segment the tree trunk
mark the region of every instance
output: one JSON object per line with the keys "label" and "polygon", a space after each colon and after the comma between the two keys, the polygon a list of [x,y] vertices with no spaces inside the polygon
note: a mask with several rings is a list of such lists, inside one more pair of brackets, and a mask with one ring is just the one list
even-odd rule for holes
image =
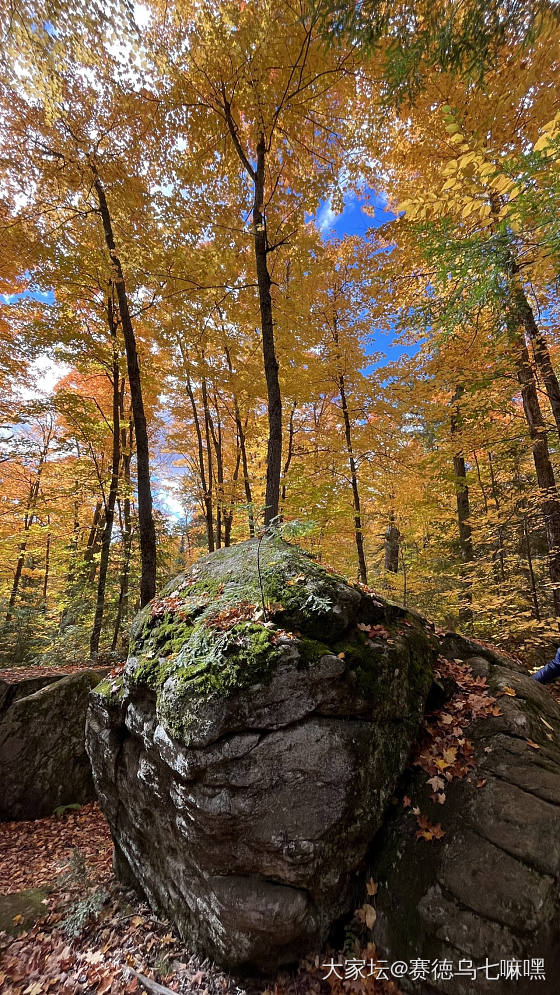
{"label": "tree trunk", "polygon": [[533,349],[533,353],[538,370],[542,377],[557,429],[560,436],[560,386],[553,366],[545,337],[537,324],[533,310],[528,300],[518,274],[518,266],[512,262],[515,271],[512,283],[513,306],[517,313]]}
{"label": "tree trunk", "polygon": [[[213,510],[214,502],[213,498],[214,480],[213,462],[210,438],[210,416],[208,404],[206,380],[203,375],[201,384],[203,405],[205,434],[207,469],[208,473],[207,482],[208,512],[210,516],[210,521],[208,531],[208,535],[212,534],[212,549],[214,549],[214,539],[216,539],[216,548],[220,548],[221,540],[218,529],[214,533],[213,518]],[[220,524],[218,515],[216,515],[216,525]]]}
{"label": "tree trunk", "polygon": [[199,470],[201,484],[203,505],[207,534],[207,542],[209,553],[215,550],[211,480],[209,485],[207,481],[202,433],[195,399],[190,377],[185,349],[180,339],[179,343],[186,379],[186,387],[191,406],[197,439]]}
{"label": "tree trunk", "polygon": [[105,509],[105,523],[102,542],[95,614],[90,640],[90,655],[93,660],[97,657],[102,626],[105,601],[106,584],[116,501],[118,489],[121,450],[120,427],[120,373],[118,356],[116,319],[111,294],[108,298],[108,321],[112,342],[113,359],[112,364],[112,385],[113,389],[112,412],[112,427],[113,437],[110,486]]}
{"label": "tree trunk", "polygon": [[141,559],[141,581],[140,600],[142,607],[154,597],[156,588],[156,535],[153,515],[150,473],[149,446],[135,334],[132,323],[122,266],[116,251],[111,219],[104,189],[96,170],[93,166],[94,182],[106,243],[114,273],[114,284],[116,289],[127,360],[128,379],[134,419],[137,459],[138,501],[138,513]]}
{"label": "tree trunk", "polygon": [[395,523],[395,518],[394,511],[391,511],[388,526],[385,535],[385,549],[384,566],[386,572],[397,573],[399,565],[400,543],[401,536],[398,528]]}
{"label": "tree trunk", "polygon": [[505,552],[503,528],[499,522],[500,512],[500,502],[498,494],[496,477],[495,474],[492,453],[489,451],[487,455],[489,465],[491,482],[492,494],[496,511],[497,520],[498,548],[497,552],[499,560],[501,581],[505,582]]}
{"label": "tree trunk", "polygon": [[42,593],[43,605],[43,609],[46,610],[47,602],[47,596],[49,579],[50,559],[51,536],[50,529],[50,515],[47,518],[47,532],[45,556],[45,564]]}
{"label": "tree trunk", "polygon": [[367,585],[367,569],[364,550],[362,518],[356,461],[353,449],[351,425],[347,402],[344,373],[341,365],[342,361],[339,345],[338,318],[336,311],[333,316],[332,334],[336,349],[336,358],[338,369],[336,380],[340,394],[347,453],[350,472],[353,499],[354,521],[354,532],[358,561],[358,572],[361,582]]}
{"label": "tree trunk", "polygon": [[521,389],[524,410],[531,440],[533,457],[541,498],[540,502],[547,537],[549,574],[552,586],[554,610],[556,617],[560,617],[560,501],[548,446],[546,425],[540,408],[537,389],[526,343],[521,332],[518,331],[515,343],[517,376]]}
{"label": "tree trunk", "polygon": [[[247,504],[249,531],[249,536],[252,538],[255,534],[253,504],[251,485],[248,470],[248,464],[246,446],[246,437],[245,432],[247,420],[244,427],[242,423],[238,401],[235,392],[233,392],[234,412],[236,425],[241,453],[244,487]],[[229,350],[226,343],[224,349],[230,375],[233,373],[233,369]]]}
{"label": "tree trunk", "polygon": [[128,609],[128,597],[129,577],[132,537],[132,525],[130,493],[131,489],[130,466],[134,429],[132,420],[129,429],[129,437],[127,441],[126,426],[122,426],[124,419],[124,389],[121,390],[120,407],[121,435],[121,452],[123,472],[124,491],[123,508],[123,552],[121,568],[119,595],[111,649],[115,651],[123,618],[126,618]]}
{"label": "tree trunk", "polygon": [[33,523],[40,490],[41,479],[52,435],[52,424],[45,435],[43,447],[40,453],[35,479],[31,482],[24,520],[24,535],[20,543],[18,556],[5,620],[7,624],[11,619],[21,579],[26,552],[29,531]]}
{"label": "tree trunk", "polygon": [[290,414],[289,422],[287,454],[282,473],[282,485],[281,498],[282,508],[285,502],[287,489],[286,480],[293,455],[294,425],[294,418],[296,410],[296,404],[294,401]]}
{"label": "tree trunk", "polygon": [[367,585],[367,569],[364,550],[361,506],[356,463],[353,450],[350,420],[346,397],[344,377],[341,373],[339,379],[339,387],[344,424],[346,444],[351,480],[354,514],[354,533],[358,559],[359,577],[362,583]]}
{"label": "tree trunk", "polygon": [[267,259],[268,246],[264,213],[264,196],[266,153],[265,138],[261,135],[257,147],[257,165],[254,175],[254,195],[253,216],[254,242],[261,321],[263,357],[267,390],[269,431],[267,450],[267,468],[264,523],[266,527],[278,516],[279,508],[282,450],[282,404],[279,377],[279,369],[275,348],[270,276]]}
{"label": "tree trunk", "polygon": [[[468,565],[474,561],[474,555],[472,537],[472,530],[470,524],[470,504],[465,462],[463,453],[459,451],[453,455],[453,467],[454,471],[460,554],[462,563],[461,572],[461,605],[459,611],[459,617],[464,626],[471,627],[473,622],[472,607],[472,596],[471,583],[467,575]],[[458,403],[451,417],[451,437],[459,433],[460,413]],[[463,387],[457,387],[453,401],[457,402],[463,391]]]}

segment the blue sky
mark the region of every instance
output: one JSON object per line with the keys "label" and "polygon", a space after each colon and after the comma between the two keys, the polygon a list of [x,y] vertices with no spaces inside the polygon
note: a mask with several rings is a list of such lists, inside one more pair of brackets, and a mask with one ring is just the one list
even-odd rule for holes
{"label": "blue sky", "polygon": [[[368,230],[379,227],[396,219],[396,215],[387,208],[387,200],[385,194],[367,188],[362,195],[351,192],[346,196],[343,211],[339,214],[334,213],[329,202],[325,202],[320,206],[315,219],[325,239],[340,238],[354,235],[365,237]],[[397,359],[406,352],[414,353],[418,347],[405,347],[395,344],[393,333],[386,334],[372,328],[368,354],[382,353],[384,357],[367,368],[374,369]]]}

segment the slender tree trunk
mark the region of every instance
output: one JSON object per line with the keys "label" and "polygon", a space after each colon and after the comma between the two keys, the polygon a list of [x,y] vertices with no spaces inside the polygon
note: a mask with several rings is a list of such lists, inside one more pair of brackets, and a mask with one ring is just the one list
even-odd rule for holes
{"label": "slender tree trunk", "polygon": [[360,581],[367,585],[367,569],[364,548],[361,506],[356,462],[353,447],[351,425],[347,401],[344,374],[341,364],[342,360],[339,345],[338,319],[336,311],[333,316],[332,333],[337,352],[336,358],[339,365],[337,376],[337,383],[340,394],[346,445],[351,481],[353,499],[354,521],[354,532],[358,561],[358,570]]}
{"label": "slender tree trunk", "polygon": [[224,547],[229,547],[231,543],[231,534],[234,512],[234,506],[236,498],[236,487],[238,479],[241,462],[241,452],[239,442],[239,437],[237,437],[237,448],[236,461],[232,478],[232,490],[230,503],[227,512],[224,507]]}
{"label": "slender tree trunk", "polygon": [[[470,503],[464,455],[460,450],[453,455],[453,467],[454,471],[460,554],[462,563],[461,572],[461,605],[459,611],[460,620],[466,627],[471,627],[473,622],[472,607],[472,596],[471,583],[467,576],[468,566],[474,559],[474,554],[470,521]],[[457,403],[455,410],[451,417],[451,437],[459,433],[460,415],[459,407]],[[460,386],[455,390],[454,402],[458,401],[463,391]]]}
{"label": "slender tree trunk", "polygon": [[232,115],[230,103],[227,99],[224,85],[222,91],[224,115],[237,153],[254,186],[254,198],[252,212],[255,256],[261,325],[263,358],[267,395],[268,424],[267,467],[264,521],[265,527],[278,517],[282,458],[282,405],[278,362],[276,358],[270,276],[267,257],[270,250],[267,237],[264,200],[265,190],[267,149],[264,133],[259,136],[256,149],[256,167],[252,165],[242,148],[237,127]]}
{"label": "slender tree trunk", "polygon": [[50,558],[51,537],[50,528],[50,516],[47,516],[47,532],[45,556],[45,565],[43,581],[42,597],[44,610],[46,610],[48,586],[49,580]]}
{"label": "slender tree trunk", "polygon": [[207,477],[207,513],[210,517],[207,525],[210,550],[210,534],[212,537],[212,551],[215,547],[215,535],[213,521],[213,512],[214,500],[213,496],[214,484],[214,478],[213,463],[210,436],[209,414],[208,405],[206,383],[205,376],[202,379],[202,392],[204,419],[205,434],[206,456],[208,476]]}
{"label": "slender tree trunk", "polygon": [[74,502],[74,517],[72,537],[69,544],[69,564],[67,578],[67,586],[72,585],[75,579],[76,565],[76,559],[79,540],[80,529],[79,514],[79,502],[76,498]]}
{"label": "slender tree trunk", "polygon": [[103,504],[102,500],[98,498],[94,510],[88,539],[84,553],[83,561],[85,567],[89,567],[93,558],[95,549],[97,544],[100,527]]}
{"label": "slender tree trunk", "polygon": [[20,544],[5,621],[8,623],[11,619],[20,584],[27,547],[28,534],[34,520],[40,489],[42,475],[52,435],[52,425],[48,431],[40,455],[35,478],[30,485],[29,494],[24,519],[24,534]]}
{"label": "slender tree trunk", "polygon": [[357,470],[352,441],[351,426],[345,390],[344,376],[340,373],[339,380],[339,388],[341,399],[341,405],[344,423],[346,446],[350,472],[353,498],[355,543],[357,551],[359,572],[359,577],[362,583],[367,585],[367,569],[364,550],[361,504],[359,491]]}
{"label": "slender tree trunk", "polygon": [[210,496],[213,500],[214,486],[214,463],[211,440],[213,444],[216,458],[216,473],[215,477],[216,489],[216,499],[212,501],[215,508],[215,517],[216,527],[215,532],[216,548],[220,550],[222,543],[223,482],[223,470],[221,436],[221,427],[216,431],[209,404],[206,378],[203,376],[201,385],[204,415],[209,487]]}
{"label": "slender tree trunk", "polygon": [[519,317],[528,339],[531,343],[536,365],[543,381],[559,435],[560,435],[560,386],[551,359],[546,339],[538,325],[532,308],[528,300],[518,274],[518,265],[512,262],[514,273],[511,284],[512,288],[513,306]]}
{"label": "slender tree trunk", "polygon": [[141,557],[141,573],[140,598],[142,607],[154,597],[156,588],[156,535],[153,515],[150,473],[149,445],[136,340],[131,318],[125,282],[121,263],[116,251],[111,218],[104,189],[97,171],[92,166],[95,188],[107,247],[112,265],[127,359],[128,379],[134,419],[137,459],[138,501],[138,516]]}
{"label": "slender tree trunk", "polygon": [[264,196],[266,157],[265,137],[261,135],[257,147],[257,165],[254,175],[254,193],[253,216],[254,242],[261,321],[263,357],[267,390],[269,431],[267,450],[267,469],[264,522],[266,527],[278,516],[279,504],[282,452],[282,404],[279,377],[279,369],[275,348],[270,276],[267,258],[268,249],[266,227],[264,212]]}
{"label": "slender tree trunk", "polygon": [[[123,618],[126,618],[128,610],[128,599],[129,577],[132,537],[131,499],[130,501],[131,485],[130,466],[134,429],[132,420],[130,421],[128,441],[126,426],[121,427],[121,447],[124,489],[123,510],[123,550],[120,579],[119,597],[112,641],[111,650],[115,651]],[[121,426],[124,420],[124,391],[121,390],[120,414]]]}
{"label": "slender tree trunk", "polygon": [[533,605],[533,613],[536,620],[540,620],[541,617],[534,572],[531,549],[530,537],[530,533],[528,525],[528,517],[526,513],[522,513],[523,529],[527,558],[531,596]]}
{"label": "slender tree trunk", "polygon": [[540,408],[537,389],[527,347],[522,333],[518,330],[515,342],[517,374],[522,394],[523,406],[531,440],[534,464],[541,496],[541,508],[547,537],[549,574],[552,586],[554,610],[556,617],[560,617],[560,502],[554,473],[549,452],[546,425]]}
{"label": "slender tree trunk", "polygon": [[94,659],[98,653],[104,613],[106,584],[116,501],[118,488],[121,452],[120,423],[120,401],[121,397],[120,374],[118,354],[116,317],[114,313],[112,296],[108,296],[108,321],[112,342],[113,359],[112,364],[112,384],[113,390],[112,413],[112,429],[113,437],[110,486],[105,511],[105,523],[102,542],[95,614],[90,640],[90,656]]}
{"label": "slender tree trunk", "polygon": [[283,508],[286,498],[287,487],[286,480],[293,456],[294,428],[294,418],[297,406],[295,401],[290,412],[288,431],[288,439],[287,454],[282,473],[282,481],[281,502]]}
{"label": "slender tree trunk", "polygon": [[[248,469],[248,465],[246,445],[246,430],[247,420],[244,427],[242,421],[238,401],[235,392],[233,392],[234,412],[241,454],[244,487],[247,504],[249,531],[249,537],[254,537],[255,533],[252,492]],[[230,375],[234,372],[233,371],[229,350],[226,343],[224,349]]]}
{"label": "slender tree trunk", "polygon": [[99,516],[97,529],[94,536],[93,545],[88,549],[89,555],[88,559],[89,565],[88,583],[93,586],[97,574],[98,560],[102,545],[103,536],[105,525],[105,509],[102,504],[102,509]]}
{"label": "slender tree trunk", "polygon": [[500,510],[500,504],[494,467],[492,453],[489,451],[487,455],[489,464],[492,494],[496,511],[497,520],[498,548],[497,552],[499,560],[501,581],[505,582],[505,550],[503,530],[499,522]]}
{"label": "slender tree trunk", "polygon": [[212,553],[215,548],[211,483],[209,485],[207,481],[202,432],[188,366],[187,357],[183,344],[179,339],[179,343],[185,374],[185,384],[191,407],[197,440],[199,470],[202,493],[203,506],[206,525],[208,550]]}
{"label": "slender tree trunk", "polygon": [[401,536],[398,528],[395,523],[395,517],[394,510],[390,512],[389,523],[385,535],[385,547],[384,566],[386,572],[397,573],[399,565],[400,543]]}

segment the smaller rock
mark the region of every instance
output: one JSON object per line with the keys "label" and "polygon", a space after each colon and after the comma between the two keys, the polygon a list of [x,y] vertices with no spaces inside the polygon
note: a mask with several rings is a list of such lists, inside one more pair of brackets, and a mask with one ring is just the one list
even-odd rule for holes
{"label": "smaller rock", "polygon": [[85,749],[85,719],[89,692],[103,676],[103,671],[84,671],[59,679],[58,675],[46,685],[22,697],[26,685],[33,687],[34,679],[15,684],[10,704],[0,714],[0,820],[34,819],[50,815],[58,806],[89,801],[95,798],[89,762]]}
{"label": "smaller rock", "polygon": [[45,902],[48,893],[46,889],[28,889],[12,894],[0,894],[0,931],[15,936],[28,929],[48,912]]}

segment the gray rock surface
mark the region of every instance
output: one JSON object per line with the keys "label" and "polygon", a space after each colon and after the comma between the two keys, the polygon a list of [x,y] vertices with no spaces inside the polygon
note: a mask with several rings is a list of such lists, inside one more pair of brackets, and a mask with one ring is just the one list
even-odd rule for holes
{"label": "gray rock surface", "polygon": [[85,719],[89,693],[103,675],[103,671],[86,671],[66,676],[54,675],[48,678],[30,678],[7,686],[0,715],[0,820],[34,819],[51,814],[60,805],[86,802],[95,797],[89,762],[85,749]]}
{"label": "gray rock surface", "polygon": [[[391,961],[418,958],[441,961],[447,958],[457,966],[462,957],[477,965],[544,958],[546,981],[536,982],[529,978],[488,980],[481,970],[475,982],[467,976],[437,981],[433,975],[422,982],[400,979],[403,991],[430,993],[446,992],[455,995],[490,992],[557,992],[560,960],[560,708],[548,691],[528,676],[499,662],[499,656],[479,645],[477,655],[466,659],[476,675],[487,677],[489,691],[497,696],[501,715],[476,719],[466,731],[474,746],[476,766],[468,778],[454,780],[445,787],[446,800],[443,805],[434,803],[427,775],[417,769],[402,783],[402,793],[412,798],[411,806],[394,808],[374,843],[371,873],[379,885],[374,936],[379,955]],[[416,806],[434,824],[439,822],[446,836],[428,841],[416,836],[418,826],[412,808]],[[473,643],[463,646],[464,655],[473,650]],[[456,660],[457,642],[449,656]],[[502,694],[506,686],[516,694]]]}
{"label": "gray rock surface", "polygon": [[334,919],[348,908],[353,880],[418,733],[437,649],[430,627],[415,616],[333,576],[295,547],[267,538],[260,549],[260,571],[267,611],[262,611],[256,540],[205,557],[188,573],[175,579],[135,622],[130,656],[122,679],[105,681],[92,693],[87,725],[87,744],[99,798],[114,836],[116,872],[128,883],[132,882],[200,948],[225,965],[271,970],[322,944]]}

